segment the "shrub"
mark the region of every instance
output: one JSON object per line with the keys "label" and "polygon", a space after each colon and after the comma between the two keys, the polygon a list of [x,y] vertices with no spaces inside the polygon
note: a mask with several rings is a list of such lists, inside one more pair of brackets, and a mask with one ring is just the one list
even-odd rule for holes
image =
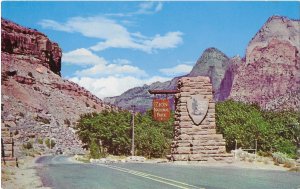
{"label": "shrub", "polygon": [[93,139],[91,141],[90,148],[90,152],[91,158],[95,159],[99,159],[100,157],[100,151],[99,146],[96,141],[97,140]]}
{"label": "shrub", "polygon": [[[54,140],[51,139],[51,143],[50,141],[50,140],[48,137],[45,141],[45,143],[47,147],[52,149],[56,144]],[[51,146],[50,148],[50,143],[51,145]]]}
{"label": "shrub", "polygon": [[32,142],[25,142],[27,143],[23,144],[23,148],[25,149],[29,149],[28,150],[33,148]]}
{"label": "shrub", "polygon": [[272,155],[273,159],[276,164],[283,164],[287,162],[289,158],[288,157],[286,154],[279,152],[274,152],[276,153],[272,153]]}
{"label": "shrub", "polygon": [[38,138],[37,140],[38,144],[43,144],[43,139],[42,138]]}

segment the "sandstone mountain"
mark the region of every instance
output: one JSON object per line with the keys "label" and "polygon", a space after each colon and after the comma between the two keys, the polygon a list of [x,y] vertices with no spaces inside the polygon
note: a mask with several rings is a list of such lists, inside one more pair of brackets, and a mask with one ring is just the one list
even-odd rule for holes
{"label": "sandstone mountain", "polygon": [[240,66],[236,69],[229,97],[235,100],[259,104],[262,108],[276,110],[292,109],[300,111],[300,29],[300,20],[291,20],[285,17],[273,16],[266,22],[250,42],[247,48],[245,64],[240,64]]}
{"label": "sandstone mountain", "polygon": [[40,144],[42,139],[44,143],[47,138],[53,138],[56,143],[56,147],[62,147],[65,152],[76,153],[80,153],[82,145],[75,135],[73,127],[81,114],[90,112],[106,110],[112,107],[105,104],[93,94],[76,84],[60,77],[61,63],[62,52],[58,45],[50,40],[43,34],[35,30],[25,28],[5,19],[1,19],[1,36],[2,40],[1,49],[1,75],[2,83],[1,87],[2,117],[2,127],[8,127],[15,135],[15,144],[17,145],[16,156],[20,155],[20,145],[28,141],[34,143],[35,149],[39,149],[43,151],[47,150],[44,144]]}
{"label": "sandstone mountain", "polygon": [[[238,57],[228,58],[226,55],[215,48],[206,49],[196,63],[192,70],[187,76],[209,76],[213,84],[214,98],[217,101],[225,100],[230,98],[239,101],[250,103],[256,103],[265,109],[279,110],[292,109],[300,111],[300,62],[299,58],[300,40],[300,24],[299,20],[291,20],[285,17],[277,16],[271,16],[250,42],[247,48],[245,58]],[[136,87],[125,92],[120,96],[105,98],[104,101],[124,108],[128,108],[133,104],[138,106],[140,110],[151,109],[151,97],[147,90],[152,89],[176,89],[176,83],[181,76],[163,83],[157,82],[153,84],[140,87]]]}

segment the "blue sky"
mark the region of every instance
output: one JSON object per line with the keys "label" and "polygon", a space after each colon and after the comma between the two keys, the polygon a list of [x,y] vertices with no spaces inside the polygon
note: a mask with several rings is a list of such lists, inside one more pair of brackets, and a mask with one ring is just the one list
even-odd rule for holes
{"label": "blue sky", "polygon": [[211,47],[216,47],[230,57],[237,55],[244,56],[247,45],[251,39],[270,16],[275,15],[286,16],[293,19],[299,19],[300,2],[156,2],[59,2],[27,2],[2,2],[2,16],[21,25],[39,30],[44,33],[53,41],[57,42],[63,50],[62,76],[77,83],[91,91],[100,98],[118,95],[130,88],[158,81],[165,81],[177,76],[187,74],[205,49]]}

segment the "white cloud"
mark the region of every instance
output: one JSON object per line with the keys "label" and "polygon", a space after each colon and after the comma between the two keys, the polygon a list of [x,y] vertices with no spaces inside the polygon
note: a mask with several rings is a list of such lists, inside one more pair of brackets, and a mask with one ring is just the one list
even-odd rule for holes
{"label": "white cloud", "polygon": [[[125,27],[118,23],[114,20],[103,17],[75,17],[68,19],[66,23],[61,23],[51,20],[42,20],[39,24],[44,28],[45,28],[72,33],[76,32],[81,34],[86,37],[95,38],[101,40],[94,45],[89,48],[94,51],[100,51],[104,50],[108,48],[126,48],[140,50],[145,52],[150,53],[158,49],[162,49],[175,48],[183,42],[182,37],[183,33],[179,31],[171,32],[166,33],[165,35],[157,34],[153,37],[145,36],[139,32],[134,32],[130,33]],[[146,3],[142,6],[141,10],[148,10],[151,4]],[[158,4],[156,7],[158,10],[163,5]]]}
{"label": "white cloud", "polygon": [[163,7],[163,3],[161,2],[147,1],[149,2],[143,2],[138,5],[138,10],[134,12],[124,13],[110,13],[105,15],[107,16],[124,17],[129,17],[135,15],[152,14],[153,14],[157,13],[161,11]]}
{"label": "white cloud", "polygon": [[86,76],[93,77],[101,77],[110,75],[115,76],[134,75],[137,77],[146,77],[148,76],[145,71],[135,66],[129,65],[127,65],[131,63],[129,60],[125,59],[116,59],[112,61],[114,63],[110,63],[103,58],[93,53],[87,49],[81,48],[82,49],[77,49],[63,54],[62,60],[64,63],[77,65],[84,66],[89,66],[88,68],[81,70],[75,72],[75,75],[82,77]]}
{"label": "white cloud", "polygon": [[174,32],[169,32],[166,34],[162,36],[161,35],[157,35],[153,37],[147,37],[143,36],[138,33],[134,33],[132,36],[137,38],[134,38],[134,41],[130,39],[121,38],[109,39],[103,42],[100,42],[90,48],[95,51],[100,51],[104,50],[108,48],[130,48],[140,50],[149,53],[151,53],[157,49],[162,49],[175,48],[180,44],[182,43],[182,37],[183,33],[178,31]]}
{"label": "white cloud", "polygon": [[123,38],[127,39],[130,38],[130,34],[127,30],[126,28],[121,25],[116,23],[114,20],[105,18],[106,17],[102,17],[96,16],[98,17],[73,17],[69,19],[66,23],[59,23],[55,21],[51,20],[43,20],[39,23],[43,28],[47,28],[59,31],[70,32],[70,33],[75,32],[81,33],[83,36],[101,39],[109,39],[118,38],[123,39]]}
{"label": "white cloud", "polygon": [[103,65],[107,64],[106,60],[105,59],[94,54],[90,51],[84,48],[79,48],[81,49],[76,49],[76,50],[65,53],[63,53],[62,60],[62,61],[67,63],[72,64],[83,66],[92,65]]}
{"label": "white cloud", "polygon": [[191,65],[184,64],[180,64],[176,66],[171,68],[165,68],[158,70],[162,73],[168,76],[174,76],[183,75],[188,73],[192,70],[193,66]]}
{"label": "white cloud", "polygon": [[150,84],[156,81],[160,81],[162,82],[170,80],[170,78],[161,77],[157,76],[146,79],[139,79],[135,77],[130,76],[124,77],[116,77],[110,76],[108,77],[97,78],[85,77],[80,77],[82,78],[76,77],[70,78],[68,79],[72,81],[87,89],[100,98],[115,96],[119,95],[131,88],[144,85],[145,84]]}
{"label": "white cloud", "polygon": [[181,39],[182,33],[177,31],[178,32],[170,32],[163,36],[157,35],[151,40],[148,40],[144,42],[145,46],[149,48],[151,49],[149,50],[156,49],[162,49],[173,48],[177,47],[177,45],[182,43],[182,37]]}
{"label": "white cloud", "polygon": [[78,71],[75,72],[75,75],[83,77],[86,76],[94,77],[107,76],[109,75],[114,76],[118,76],[133,75],[136,77],[146,77],[148,76],[145,71],[137,67],[129,65],[124,65],[110,64],[105,66],[103,65],[96,65],[90,68]]}
{"label": "white cloud", "polygon": [[153,2],[144,2],[140,4],[139,5],[139,10],[136,12],[132,14],[151,14],[156,13],[162,10],[163,6],[164,5],[160,2],[155,2],[151,1]]}

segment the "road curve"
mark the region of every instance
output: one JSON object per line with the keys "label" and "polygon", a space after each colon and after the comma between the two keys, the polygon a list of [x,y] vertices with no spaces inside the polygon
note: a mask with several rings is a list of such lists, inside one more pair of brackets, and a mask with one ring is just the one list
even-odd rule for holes
{"label": "road curve", "polygon": [[178,188],[185,189],[236,189],[251,189],[255,188],[274,189],[300,189],[300,174],[282,171],[271,171],[233,168],[229,167],[224,168],[191,166],[191,165],[155,164],[129,163],[101,164],[93,164],[75,163],[68,161],[68,157],[64,156],[43,156],[36,161],[39,165],[38,170],[44,185],[56,189],[118,189],[122,188],[135,189],[154,189],[152,188],[174,189]]}

